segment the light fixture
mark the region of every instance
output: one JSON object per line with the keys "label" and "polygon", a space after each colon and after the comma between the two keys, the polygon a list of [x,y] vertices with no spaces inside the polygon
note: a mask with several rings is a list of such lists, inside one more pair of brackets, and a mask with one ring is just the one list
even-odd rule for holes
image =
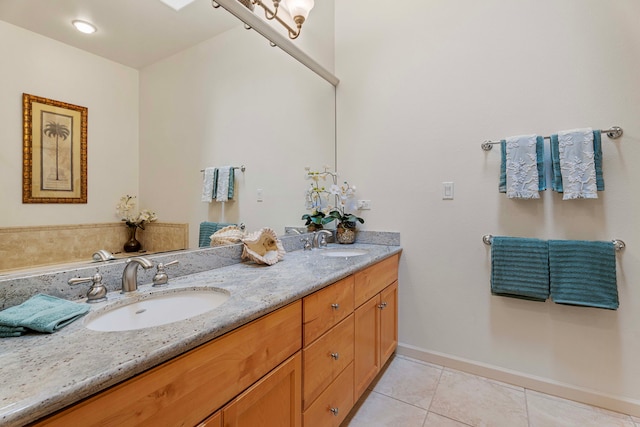
{"label": "light fixture", "polygon": [[92,24],[88,22],[80,20],[73,20],[72,23],[75,28],[79,31],[86,34],[91,34],[96,32],[97,28]]}
{"label": "light fixture", "polygon": [[[271,0],[273,4],[273,10],[261,0],[249,0],[252,6],[258,5],[264,9],[266,19],[271,20],[275,19],[277,21],[286,28],[290,39],[296,39],[300,34],[302,25],[307,18],[310,11],[314,6],[314,0]],[[282,3],[284,8],[289,12],[298,29],[294,29],[281,18],[278,14],[280,3]],[[246,1],[239,1],[243,4],[248,3]]]}

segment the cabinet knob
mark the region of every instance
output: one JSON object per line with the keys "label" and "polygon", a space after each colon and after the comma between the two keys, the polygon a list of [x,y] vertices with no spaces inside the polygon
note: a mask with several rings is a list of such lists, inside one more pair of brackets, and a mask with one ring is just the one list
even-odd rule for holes
{"label": "cabinet knob", "polygon": [[330,305],[332,306],[331,307],[335,310],[339,309],[339,305],[338,303],[334,303]]}
{"label": "cabinet knob", "polygon": [[339,358],[339,353],[331,353],[330,355],[334,360],[338,360]]}
{"label": "cabinet knob", "polygon": [[387,304],[388,303],[384,302],[380,304],[379,303],[378,308],[382,309],[386,308]]}
{"label": "cabinet knob", "polygon": [[339,412],[339,408],[336,408],[332,407],[331,406],[330,411],[334,416],[338,416]]}

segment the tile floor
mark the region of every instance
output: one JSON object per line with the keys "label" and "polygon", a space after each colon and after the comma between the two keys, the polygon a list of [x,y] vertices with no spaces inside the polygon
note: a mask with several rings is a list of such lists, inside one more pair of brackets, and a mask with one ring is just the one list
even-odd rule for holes
{"label": "tile floor", "polygon": [[396,355],[392,359],[385,370],[372,384],[341,427],[502,427],[640,427],[640,418],[622,414],[563,399],[455,370]]}

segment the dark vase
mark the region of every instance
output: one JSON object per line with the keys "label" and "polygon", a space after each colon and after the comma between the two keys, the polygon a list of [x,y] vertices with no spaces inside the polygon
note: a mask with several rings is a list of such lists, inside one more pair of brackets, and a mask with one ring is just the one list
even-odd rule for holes
{"label": "dark vase", "polygon": [[124,247],[124,251],[127,252],[136,252],[140,251],[141,247],[141,243],[136,239],[136,232],[138,227],[136,226],[132,226],[134,227],[129,226],[129,233],[130,231],[129,240],[125,243]]}
{"label": "dark vase", "polygon": [[324,228],[322,224],[318,224],[312,223],[307,226],[307,230],[308,232],[312,232],[320,230]]}

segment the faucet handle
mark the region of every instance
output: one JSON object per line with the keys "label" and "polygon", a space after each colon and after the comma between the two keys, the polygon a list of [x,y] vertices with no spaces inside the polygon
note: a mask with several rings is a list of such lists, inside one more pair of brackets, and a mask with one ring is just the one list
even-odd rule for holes
{"label": "faucet handle", "polygon": [[153,278],[153,287],[167,286],[168,282],[168,276],[163,268],[180,263],[178,260],[175,260],[165,264],[159,262],[157,266],[157,271]]}
{"label": "faucet handle", "polygon": [[299,240],[304,243],[303,250],[311,250],[312,248],[312,244],[309,238],[308,237],[304,237]]}
{"label": "faucet handle", "polygon": [[102,282],[102,275],[96,273],[93,277],[77,278],[70,278],[67,283],[72,286],[83,283],[92,282],[92,284],[89,288],[87,292],[87,303],[95,303],[105,301],[107,300],[106,293],[107,295],[107,290],[106,286]]}

